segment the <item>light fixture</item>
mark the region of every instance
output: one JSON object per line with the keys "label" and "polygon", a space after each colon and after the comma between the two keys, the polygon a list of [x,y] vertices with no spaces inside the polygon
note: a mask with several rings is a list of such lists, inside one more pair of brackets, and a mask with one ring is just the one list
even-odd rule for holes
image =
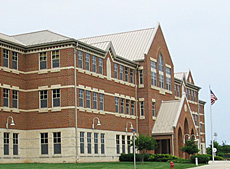
{"label": "light fixture", "polygon": [[10,128],[9,127],[9,123],[8,122],[10,117],[11,119],[11,124],[10,125],[14,126],[15,124],[12,116],[10,116],[7,118],[6,129]]}
{"label": "light fixture", "polygon": [[93,130],[95,127],[94,120],[97,119],[98,120],[97,125],[100,126],[101,126],[100,119],[98,117],[94,117],[92,126]]}
{"label": "light fixture", "polygon": [[134,129],[132,124],[133,123],[129,121],[129,122],[126,123],[126,133],[128,130],[128,125],[130,122],[130,130],[133,130]]}

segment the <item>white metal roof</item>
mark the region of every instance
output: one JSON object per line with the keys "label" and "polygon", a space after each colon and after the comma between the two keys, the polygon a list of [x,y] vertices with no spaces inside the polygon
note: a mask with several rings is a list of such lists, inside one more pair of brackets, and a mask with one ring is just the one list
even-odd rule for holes
{"label": "white metal roof", "polygon": [[44,31],[40,31],[28,33],[22,34],[11,36],[11,37],[27,46],[29,46],[39,44],[52,42],[65,40],[69,39],[71,39],[67,37],[50,31],[48,30],[42,30]]}
{"label": "white metal roof", "polygon": [[10,42],[16,43],[18,44],[25,45],[14,38],[4,34],[0,33],[0,39],[9,41]]}
{"label": "white metal roof", "polygon": [[180,72],[178,73],[174,73],[174,77],[180,80],[183,80],[183,78],[186,78],[188,73],[186,72]]}
{"label": "white metal roof", "polygon": [[184,100],[184,98],[183,96],[180,100],[164,101],[161,104],[161,106],[158,114],[157,117],[156,121],[152,130],[152,134],[155,135],[160,134],[158,135],[165,134],[172,134],[173,132],[173,127],[175,123],[175,122],[178,118],[179,114],[180,114],[182,105]]}
{"label": "white metal roof", "polygon": [[[85,43],[90,44],[108,41],[111,41],[113,45],[117,55],[125,58],[132,61],[144,59],[144,54],[148,54],[147,53],[154,38],[157,28],[148,28],[150,29],[145,29],[127,32],[125,32],[113,34],[99,36],[86,38],[80,39],[79,40]],[[98,46],[98,47],[103,49],[103,45],[102,47]]]}

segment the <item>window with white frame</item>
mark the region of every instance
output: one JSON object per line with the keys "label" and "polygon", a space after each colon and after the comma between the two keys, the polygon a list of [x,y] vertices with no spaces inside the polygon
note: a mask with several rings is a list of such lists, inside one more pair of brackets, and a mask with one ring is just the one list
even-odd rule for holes
{"label": "window with white frame", "polygon": [[177,85],[177,92],[179,98],[181,96],[180,91],[180,85]]}
{"label": "window with white frame", "polygon": [[194,100],[196,103],[197,99],[197,93],[198,92],[194,91]]}
{"label": "window with white frame", "polygon": [[9,133],[4,132],[4,139],[3,137],[4,141],[3,139],[4,145],[4,155],[9,155]]}
{"label": "window with white frame", "polygon": [[157,86],[157,75],[156,71],[157,65],[155,61],[151,61],[151,85]]}
{"label": "window with white frame", "polygon": [[130,69],[130,83],[134,83],[134,78],[133,69]]}
{"label": "window with white frame", "polygon": [[9,107],[9,89],[3,89],[3,106],[5,107]]}
{"label": "window with white frame", "polygon": [[125,135],[122,135],[122,153],[125,153]]}
{"label": "window with white frame", "polygon": [[40,55],[40,70],[43,69],[47,69],[47,53],[45,52],[41,52]]}
{"label": "window with white frame", "polygon": [[99,98],[100,96],[100,110],[104,110],[104,94],[100,94]]}
{"label": "window with white frame", "polygon": [[18,68],[18,53],[13,51],[12,54],[12,68],[17,70]]}
{"label": "window with white frame", "polygon": [[92,153],[92,151],[91,148],[92,150],[91,145],[91,132],[87,132],[87,153],[90,154]]}
{"label": "window with white frame", "polygon": [[121,98],[121,113],[124,114],[124,100],[125,99]]}
{"label": "window with white frame", "polygon": [[54,132],[53,134],[53,138],[54,150],[54,154],[61,154],[61,132]]}
{"label": "window with white frame", "polygon": [[162,54],[160,52],[158,60],[159,70],[159,71],[163,72],[164,70],[164,64]]}
{"label": "window with white frame", "polygon": [[9,50],[5,49],[3,49],[3,66],[5,67],[9,67]]}
{"label": "window with white frame", "polygon": [[41,91],[40,92],[40,108],[47,108],[48,106],[48,99],[47,90],[43,90]]}
{"label": "window with white frame", "polygon": [[105,134],[103,133],[101,133],[101,154],[105,154]]}
{"label": "window with white frame", "polygon": [[117,154],[120,154],[120,135],[116,135],[116,148]]}
{"label": "window with white frame", "polygon": [[118,66],[115,62],[114,65],[114,78],[118,78]]}
{"label": "window with white frame", "polygon": [[155,102],[152,102],[152,116],[155,117],[156,116],[155,107]]}
{"label": "window with white frame", "polygon": [[41,133],[41,154],[48,154],[48,133]]}
{"label": "window with white frame", "polygon": [[134,115],[135,114],[135,110],[134,105],[135,107],[135,102],[133,101],[131,101],[131,115]]}
{"label": "window with white frame", "polygon": [[162,54],[161,53],[159,54],[158,63],[159,77],[159,86],[160,88],[164,88],[164,64]]}
{"label": "window with white frame", "polygon": [[86,91],[86,106],[87,108],[91,108],[91,92],[90,91]]}
{"label": "window with white frame", "polygon": [[97,102],[98,99],[97,98],[97,93],[95,92],[93,92],[93,109],[97,109],[98,100]]}
{"label": "window with white frame", "polygon": [[84,90],[83,89],[79,89],[79,107],[84,107]]}
{"label": "window with white frame", "polygon": [[83,52],[82,51],[78,51],[78,66],[79,68],[83,68]]}
{"label": "window with white frame", "polygon": [[92,58],[92,70],[93,72],[97,72],[97,60],[96,56],[93,55]]}
{"label": "window with white frame", "polygon": [[56,68],[60,67],[60,51],[59,50],[55,50],[53,51],[52,52],[52,68]]}
{"label": "window with white frame", "polygon": [[53,107],[60,107],[60,89],[54,89],[53,92]]}
{"label": "window with white frame", "polygon": [[130,104],[129,100],[126,100],[126,114],[130,114],[130,111],[129,102]]}
{"label": "window with white frame", "polygon": [[159,86],[160,88],[164,88],[164,77],[161,73],[159,76]]}
{"label": "window with white frame", "polygon": [[144,101],[140,101],[140,116],[144,116],[145,115],[144,112]]}
{"label": "window with white frame", "polygon": [[194,92],[195,91],[191,90],[191,100],[194,101],[194,97],[193,96]]}
{"label": "window with white frame", "polygon": [[12,100],[13,104],[12,102],[13,108],[18,108],[18,91],[14,90],[12,92]]}
{"label": "window with white frame", "polygon": [[125,67],[125,81],[128,82],[129,82],[129,78],[128,69],[129,68]]}
{"label": "window with white frame", "polygon": [[120,65],[120,80],[123,80],[123,67],[124,66]]}
{"label": "window with white frame", "polygon": [[80,153],[83,154],[84,154],[84,132],[80,132]]}
{"label": "window with white frame", "polygon": [[17,133],[13,133],[13,155],[18,155],[18,136],[19,134]]}
{"label": "window with white frame", "polygon": [[139,84],[143,84],[143,70],[140,70],[139,73]]}
{"label": "window with white frame", "polygon": [[166,89],[170,91],[172,90],[171,87],[171,68],[166,67]]}
{"label": "window with white frame", "polygon": [[98,133],[94,133],[94,153],[97,154],[98,154]]}
{"label": "window with white frame", "polygon": [[90,70],[90,56],[87,52],[85,55],[85,68],[86,70]]}
{"label": "window with white frame", "polygon": [[200,126],[200,132],[203,132],[203,127],[201,123]]}
{"label": "window with white frame", "polygon": [[117,97],[115,97],[115,112],[119,113],[119,98]]}
{"label": "window with white frame", "polygon": [[103,74],[103,59],[101,58],[99,58],[99,73],[102,74]]}
{"label": "window with white frame", "polygon": [[130,136],[127,136],[127,150],[128,154],[131,153],[131,144],[130,146],[131,143]]}

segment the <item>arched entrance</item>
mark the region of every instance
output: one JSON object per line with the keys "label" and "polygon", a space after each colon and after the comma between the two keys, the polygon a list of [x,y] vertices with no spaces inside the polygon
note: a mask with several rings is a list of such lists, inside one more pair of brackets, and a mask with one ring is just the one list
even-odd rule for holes
{"label": "arched entrance", "polygon": [[183,153],[180,149],[182,146],[183,148],[183,139],[182,132],[181,128],[179,128],[178,133],[178,153],[179,157],[183,157]]}

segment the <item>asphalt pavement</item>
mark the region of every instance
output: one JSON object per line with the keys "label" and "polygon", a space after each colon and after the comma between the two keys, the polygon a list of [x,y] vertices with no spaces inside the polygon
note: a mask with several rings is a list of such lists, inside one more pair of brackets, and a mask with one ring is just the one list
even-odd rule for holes
{"label": "asphalt pavement", "polygon": [[190,168],[187,169],[230,169],[230,161],[213,161],[215,162],[209,161],[209,164],[207,165],[201,166]]}

